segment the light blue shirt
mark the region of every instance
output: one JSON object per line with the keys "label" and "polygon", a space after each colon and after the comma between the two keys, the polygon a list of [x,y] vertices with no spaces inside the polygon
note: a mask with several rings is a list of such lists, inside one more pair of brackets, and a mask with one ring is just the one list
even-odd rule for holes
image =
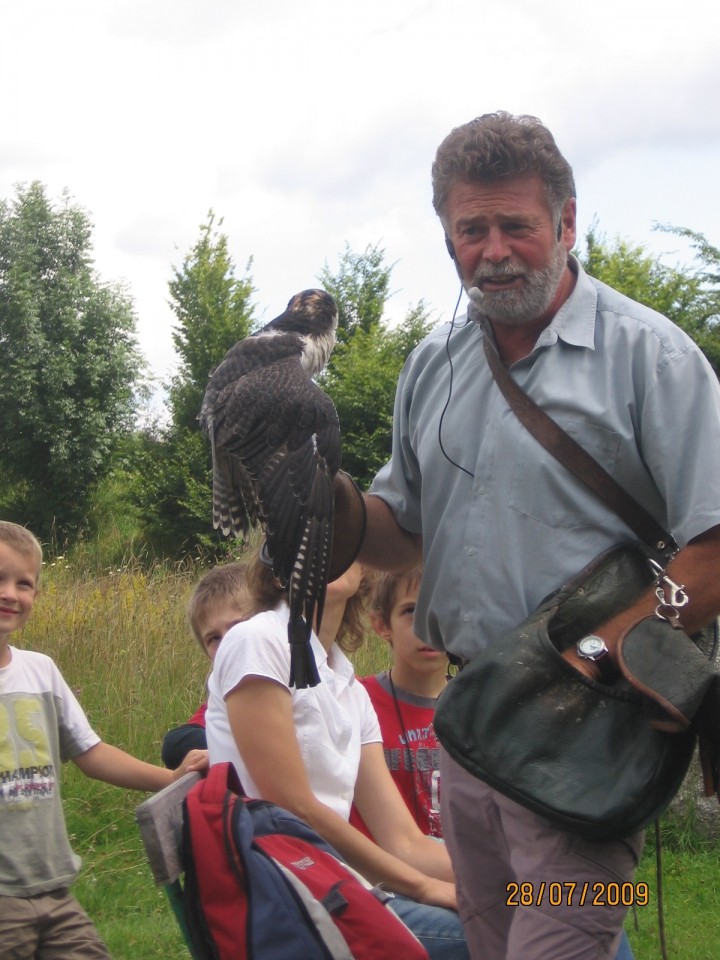
{"label": "light blue shirt", "polygon": [[[392,459],[378,474],[370,491],[387,502],[402,528],[422,534],[425,566],[414,626],[421,639],[469,659],[489,641],[517,625],[549,594],[603,550],[619,541],[637,538],[615,514],[538,444],[512,413],[494,381],[484,356],[482,325],[462,317],[451,330],[448,324],[432,332],[410,355],[401,375],[396,396]],[[571,295],[540,336],[531,354],[510,368],[514,380],[585,449],[683,545],[720,521],[720,387],[714,372],[692,340],[670,321],[590,277],[573,261],[579,277]]]}

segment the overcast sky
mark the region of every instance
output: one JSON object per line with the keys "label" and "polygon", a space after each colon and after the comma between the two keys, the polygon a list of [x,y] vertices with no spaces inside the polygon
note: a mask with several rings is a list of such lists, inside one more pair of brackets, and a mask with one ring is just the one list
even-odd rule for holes
{"label": "overcast sky", "polygon": [[574,0],[495,0],[362,0],[0,0],[0,197],[12,197],[16,184],[40,179],[55,199],[65,188],[92,217],[97,268],[103,281],[125,280],[135,301],[141,347],[157,377],[166,378],[173,362],[167,281],[196,240],[210,207],[221,218],[240,274],[250,256],[259,315],[271,320],[294,292],[316,284],[324,263],[334,269],[347,241],[357,253],[378,242],[395,269],[389,315],[398,319],[422,297],[440,320],[450,317],[459,288],[430,201],[430,167],[437,145],[452,127],[496,108],[537,115],[549,126],[576,173],[580,232],[597,216],[602,232],[640,243],[674,263],[688,260],[688,251],[677,238],[651,232],[655,220],[692,228],[720,245],[720,210],[717,183],[720,166],[720,15],[716,0]]}

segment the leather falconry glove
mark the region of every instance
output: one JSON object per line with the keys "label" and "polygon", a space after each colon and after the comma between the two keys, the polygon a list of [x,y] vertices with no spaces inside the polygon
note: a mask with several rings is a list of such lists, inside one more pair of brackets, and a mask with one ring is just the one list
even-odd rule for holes
{"label": "leather falconry glove", "polygon": [[338,470],[334,478],[334,514],[333,537],[328,580],[331,582],[339,578],[352,564],[357,558],[365,536],[367,523],[367,513],[363,495],[354,479],[343,470]]}

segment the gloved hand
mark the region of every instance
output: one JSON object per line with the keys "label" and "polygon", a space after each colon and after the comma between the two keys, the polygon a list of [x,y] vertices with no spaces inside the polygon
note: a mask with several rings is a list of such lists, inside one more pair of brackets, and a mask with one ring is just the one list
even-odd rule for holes
{"label": "gloved hand", "polygon": [[339,470],[335,477],[334,523],[333,540],[328,580],[333,581],[342,575],[356,559],[364,540],[367,523],[367,513],[363,496],[354,479],[346,471]]}

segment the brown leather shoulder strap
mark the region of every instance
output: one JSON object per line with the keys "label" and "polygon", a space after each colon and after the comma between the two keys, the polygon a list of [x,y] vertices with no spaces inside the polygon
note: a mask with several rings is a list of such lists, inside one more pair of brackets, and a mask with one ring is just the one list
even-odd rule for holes
{"label": "brown leather shoulder strap", "polygon": [[483,337],[485,354],[492,373],[511,410],[535,439],[563,465],[580,479],[590,490],[611,507],[637,536],[654,550],[668,559],[677,551],[678,547],[672,536],[660,526],[644,507],[635,500],[604,468],[573,439],[526,394],[510,376],[486,332]]}

